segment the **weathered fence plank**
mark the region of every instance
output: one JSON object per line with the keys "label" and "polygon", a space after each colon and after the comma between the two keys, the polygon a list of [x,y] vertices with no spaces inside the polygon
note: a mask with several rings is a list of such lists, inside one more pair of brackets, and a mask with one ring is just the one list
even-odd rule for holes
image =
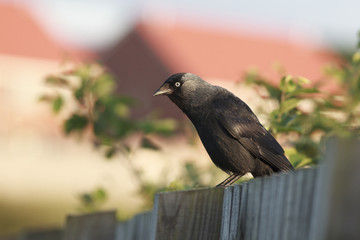
{"label": "weathered fence plank", "polygon": [[299,197],[301,199],[300,204],[298,220],[298,225],[296,229],[297,233],[295,239],[310,239],[310,219],[315,217],[313,213],[314,205],[314,198],[315,188],[317,180],[318,168],[313,168],[302,171],[304,176],[304,180],[302,190]]}
{"label": "weathered fence plank", "polygon": [[18,240],[62,240],[63,238],[63,230],[61,229],[45,229],[40,230],[29,230],[22,233],[20,235],[17,239]]}
{"label": "weathered fence plank", "polygon": [[307,239],[309,235],[310,227],[308,223],[311,216],[315,182],[316,168],[300,170],[290,175],[286,174],[275,175],[271,177],[261,178],[239,185],[227,188],[224,196],[222,222],[221,239]]}
{"label": "weathered fence plank", "polygon": [[89,214],[78,216],[68,216],[67,218],[64,236],[64,240],[114,240],[115,236],[116,215],[114,210],[107,212],[102,212]]}
{"label": "weathered fence plank", "polygon": [[116,240],[138,240],[149,239],[149,238],[151,231],[152,214],[154,214],[150,211],[148,212],[142,213],[135,216],[130,220],[125,222],[121,222],[117,224],[116,231]]}
{"label": "weathered fence plank", "polygon": [[271,222],[272,223],[271,234],[271,239],[277,240],[280,239],[280,235],[281,231],[278,230],[279,226],[282,226],[283,214],[285,206],[285,198],[287,190],[286,185],[287,187],[287,175],[283,174],[282,174],[278,176],[274,176],[274,186],[276,193],[275,200],[274,198],[275,204],[275,208],[274,206],[273,213],[274,217]]}
{"label": "weathered fence plank", "polygon": [[246,223],[245,229],[246,229],[245,235],[245,239],[257,239],[258,232],[259,228],[259,217],[261,210],[261,196],[262,178],[258,178],[260,179],[255,179],[249,182],[247,198],[248,206],[247,204],[246,219],[245,223]]}
{"label": "weathered fence plank", "polygon": [[157,208],[155,213],[157,216],[153,218],[157,220],[156,227],[155,238],[160,240],[165,239],[182,239],[218,239],[220,238],[222,211],[224,192],[225,188],[210,188],[206,189],[162,193],[157,196],[156,201]]}
{"label": "weathered fence plank", "polygon": [[230,239],[229,238],[230,231],[231,215],[232,211],[234,211],[235,210],[231,208],[235,205],[232,204],[233,198],[233,194],[234,188],[226,188],[224,192],[224,197],[222,209],[222,215],[221,230],[220,235],[222,240]]}
{"label": "weathered fence plank", "polygon": [[232,210],[230,218],[230,226],[228,236],[229,234],[229,239],[233,239],[240,238],[241,235],[240,222],[244,221],[245,217],[246,201],[245,196],[247,189],[247,183],[245,183],[241,185],[236,185],[231,189],[233,189],[232,200]]}
{"label": "weathered fence plank", "polygon": [[271,180],[270,182],[268,178],[266,178],[263,180],[261,192],[262,191],[261,211],[259,215],[259,228],[258,239],[267,239],[269,235],[269,230],[271,229],[268,229],[269,221],[266,220],[269,219],[271,206],[273,204],[272,199],[273,192],[271,188]]}
{"label": "weathered fence plank", "polygon": [[360,239],[360,154],[360,141],[352,139],[348,139],[347,141],[340,141],[334,140],[329,143],[328,150],[326,158],[329,162],[326,174],[323,174],[323,189],[319,189],[323,194],[319,200],[325,202],[325,208],[321,208],[320,216],[323,220],[323,226],[320,226],[321,232],[317,235],[325,239],[333,240],[338,239]]}
{"label": "weathered fence plank", "polygon": [[322,164],[317,168],[316,179],[314,189],[314,194],[313,199],[311,216],[309,219],[310,228],[309,235],[309,240],[325,240],[324,234],[324,230],[325,222],[327,221],[327,217],[324,213],[328,210],[328,196],[325,196],[328,190],[325,188],[330,187],[327,183],[329,176],[328,177],[329,160],[326,156],[326,164]]}
{"label": "weathered fence plank", "polygon": [[[223,215],[223,218],[231,218],[228,220],[223,219],[223,222],[228,222],[229,226],[222,227],[221,235],[221,239],[243,239],[245,232],[246,213],[247,205],[247,191],[248,183],[244,183],[241,185],[236,185],[232,187],[227,188],[228,192],[231,192],[231,206],[223,206],[232,210],[227,215]],[[224,208],[223,211],[224,213]]]}

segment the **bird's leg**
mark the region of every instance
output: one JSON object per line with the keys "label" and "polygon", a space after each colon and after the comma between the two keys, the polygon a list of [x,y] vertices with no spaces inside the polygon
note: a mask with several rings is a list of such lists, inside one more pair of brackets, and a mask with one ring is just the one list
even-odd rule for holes
{"label": "bird's leg", "polygon": [[233,174],[231,175],[222,182],[216,186],[221,186],[226,187],[233,184],[234,183],[242,176],[240,175]]}

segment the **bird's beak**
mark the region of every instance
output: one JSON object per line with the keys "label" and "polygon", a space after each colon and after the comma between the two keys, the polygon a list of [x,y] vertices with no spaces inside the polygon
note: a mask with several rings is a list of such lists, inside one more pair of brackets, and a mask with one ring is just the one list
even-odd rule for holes
{"label": "bird's beak", "polygon": [[173,91],[170,87],[168,83],[164,83],[158,90],[157,89],[153,95],[154,96],[164,95],[168,95],[173,93]]}

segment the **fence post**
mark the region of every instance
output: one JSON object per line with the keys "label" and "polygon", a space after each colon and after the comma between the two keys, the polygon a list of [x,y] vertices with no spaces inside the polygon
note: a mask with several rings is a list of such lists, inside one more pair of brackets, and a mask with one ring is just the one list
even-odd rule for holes
{"label": "fence post", "polygon": [[152,215],[152,211],[148,211],[150,212],[146,212],[138,214],[132,218],[132,219],[125,222],[120,222],[117,224],[116,233],[116,240],[136,240],[151,239]]}
{"label": "fence post", "polygon": [[224,188],[218,187],[217,188],[201,189],[186,191],[179,191],[157,194],[154,211],[155,216],[153,218],[156,222],[156,226],[155,233],[153,233],[153,239],[161,240],[176,239],[186,240],[187,239],[205,239],[209,240],[214,239],[218,240],[220,236],[223,206]]}
{"label": "fence post", "polygon": [[[61,229],[41,229],[43,230],[37,229],[39,230],[27,230],[21,233],[17,239],[18,240],[62,240],[63,238],[63,230]],[[0,239],[2,239],[1,236]]]}
{"label": "fence post", "polygon": [[315,200],[318,207],[315,214],[318,222],[313,222],[311,239],[315,240],[319,239],[323,240],[348,239],[360,239],[360,149],[360,140],[356,139],[339,140],[333,139],[328,143],[325,159],[325,163],[319,177],[319,183],[317,191],[318,195]]}
{"label": "fence post", "polygon": [[77,216],[71,216],[71,215],[67,217],[65,231],[64,236],[64,240],[114,240],[115,236],[116,220],[116,215],[115,211],[110,211],[108,212],[100,212],[88,214]]}
{"label": "fence post", "polygon": [[233,209],[232,209],[234,205],[232,204],[233,200],[233,195],[234,187],[232,186],[228,186],[230,187],[225,188],[224,193],[224,197],[222,209],[222,217],[221,226],[220,239],[225,240],[229,239],[230,235],[230,229],[231,217]]}

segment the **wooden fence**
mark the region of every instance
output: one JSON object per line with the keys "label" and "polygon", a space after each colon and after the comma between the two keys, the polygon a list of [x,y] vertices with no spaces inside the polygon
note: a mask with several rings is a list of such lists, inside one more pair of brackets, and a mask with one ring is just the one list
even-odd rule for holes
{"label": "wooden fence", "polygon": [[[58,233],[59,239],[70,240],[90,240],[97,239],[101,240],[174,239],[264,239],[305,240],[360,239],[360,141],[337,141],[333,140],[329,143],[325,160],[319,167],[299,170],[289,174],[281,174],[263,178],[259,178],[242,184],[225,188],[221,187],[162,193],[155,196],[153,211],[140,214],[125,222],[116,222],[114,211],[97,213],[79,216],[68,216],[64,231]],[[34,239],[25,235],[21,239],[25,240]],[[41,240],[48,238],[35,238]]]}

